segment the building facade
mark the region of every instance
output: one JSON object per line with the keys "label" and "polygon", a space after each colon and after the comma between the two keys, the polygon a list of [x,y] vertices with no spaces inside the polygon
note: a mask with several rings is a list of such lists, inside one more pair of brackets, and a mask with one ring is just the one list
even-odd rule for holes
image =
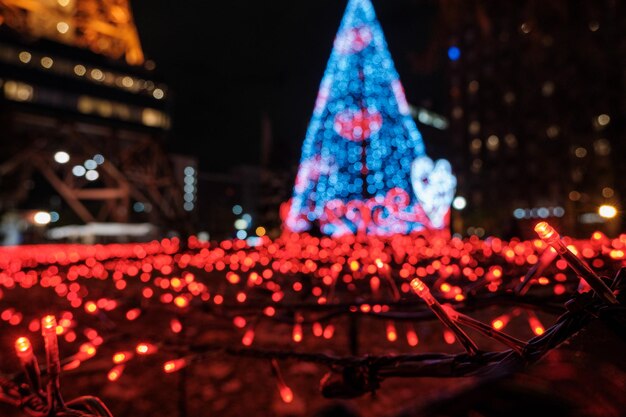
{"label": "building facade", "polygon": [[[625,6],[615,1],[593,1],[572,2],[559,0],[551,2],[448,1],[443,3],[442,10],[449,29],[449,63],[448,68],[451,132],[454,151],[451,160],[458,174],[458,193],[467,197],[468,205],[457,219],[456,231],[464,233],[515,235],[524,234],[535,221],[547,218],[556,223],[568,234],[585,236],[595,229],[614,234],[619,229],[625,191],[624,126],[626,82]],[[614,218],[603,218],[598,211],[603,204],[615,207],[618,213]]]}

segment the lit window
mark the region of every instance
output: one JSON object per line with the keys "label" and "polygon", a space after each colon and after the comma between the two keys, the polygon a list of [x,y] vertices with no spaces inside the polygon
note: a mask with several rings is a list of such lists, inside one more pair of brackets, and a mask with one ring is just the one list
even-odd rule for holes
{"label": "lit window", "polygon": [[95,80],[100,81],[104,79],[104,74],[100,69],[94,68],[91,72],[91,77]]}
{"label": "lit window", "polygon": [[470,145],[470,149],[472,153],[479,153],[482,146],[482,142],[481,139],[477,138],[476,138],[472,140]]}
{"label": "lit window", "polygon": [[153,97],[156,99],[162,99],[164,96],[165,95],[163,90],[159,88],[156,88],[153,92]]}
{"label": "lit window", "polygon": [[26,64],[30,62],[32,58],[32,56],[29,52],[23,51],[19,53],[18,57],[21,62]]}
{"label": "lit window", "polygon": [[602,190],[602,193],[603,197],[608,198],[610,198],[614,196],[614,191],[612,188],[608,187],[604,187]]}
{"label": "lit window", "polygon": [[66,34],[69,30],[70,27],[69,27],[68,23],[64,22],[65,21],[61,21],[57,23],[56,27],[58,32],[62,34]]}
{"label": "lit window", "polygon": [[54,62],[53,62],[52,58],[45,56],[47,57],[43,57],[40,62],[42,67],[46,69],[48,69],[52,67]]}
{"label": "lit window", "polygon": [[580,158],[584,158],[587,154],[587,150],[585,148],[581,147],[577,147],[574,152],[576,157]]}
{"label": "lit window", "polygon": [[608,125],[610,121],[610,116],[606,114],[599,114],[601,115],[597,116],[597,124],[602,127]]}
{"label": "lit window", "polygon": [[480,122],[476,121],[472,121],[469,125],[468,130],[470,134],[478,134],[480,130]]}
{"label": "lit window", "polygon": [[83,76],[85,75],[87,70],[86,70],[85,66],[79,64],[74,67],[74,73],[79,76]]}
{"label": "lit window", "polygon": [[611,151],[611,147],[610,143],[607,139],[601,138],[595,141],[594,141],[593,145],[595,153],[600,156],[605,156],[609,155]]}
{"label": "lit window", "polygon": [[4,85],[4,93],[6,98],[10,100],[17,101],[28,101],[32,100],[34,92],[33,87],[30,85],[25,83],[14,81],[6,81]]}
{"label": "lit window", "polygon": [[129,88],[133,86],[134,82],[132,78],[128,76],[126,76],[122,78],[122,85],[127,88]]}
{"label": "lit window", "polygon": [[495,151],[498,149],[499,145],[499,138],[495,135],[490,135],[487,139],[486,144],[487,148],[491,151]]}
{"label": "lit window", "polygon": [[552,125],[548,127],[546,131],[546,135],[551,139],[553,139],[557,137],[559,135],[560,131],[559,127],[555,125]]}
{"label": "lit window", "polygon": [[509,134],[505,135],[504,139],[506,143],[509,147],[514,148],[517,146],[518,142],[516,136],[512,134]]}

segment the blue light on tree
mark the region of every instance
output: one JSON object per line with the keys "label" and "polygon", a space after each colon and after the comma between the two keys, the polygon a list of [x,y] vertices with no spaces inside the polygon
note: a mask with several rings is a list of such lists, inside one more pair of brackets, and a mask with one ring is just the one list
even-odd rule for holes
{"label": "blue light on tree", "polygon": [[433,229],[445,229],[448,224],[450,206],[456,185],[456,178],[452,175],[450,164],[444,160],[434,162],[426,156],[421,136],[411,116],[406,98],[372,5],[369,0],[350,0],[334,43],[334,47],[320,87],[313,114],[303,145],[301,161],[292,197],[284,210],[284,225],[286,229],[297,232],[318,228],[324,234],[335,236],[359,233],[387,235]]}

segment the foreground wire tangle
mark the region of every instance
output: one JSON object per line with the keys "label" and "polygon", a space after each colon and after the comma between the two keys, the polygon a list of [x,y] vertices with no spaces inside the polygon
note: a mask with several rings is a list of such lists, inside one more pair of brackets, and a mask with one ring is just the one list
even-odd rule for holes
{"label": "foreground wire tangle", "polygon": [[[185,358],[188,364],[214,358],[216,354],[226,354],[234,356],[262,359],[285,360],[291,359],[320,364],[332,369],[322,383],[322,394],[328,397],[342,397],[349,398],[375,391],[384,379],[394,377],[450,377],[481,376],[510,373],[523,368],[537,361],[552,349],[567,340],[592,320],[597,319],[613,322],[624,330],[626,323],[626,309],[623,298],[618,305],[608,305],[590,293],[574,295],[566,304],[567,310],[557,321],[542,334],[524,342],[518,340],[501,332],[496,331],[489,326],[461,314],[452,315],[454,322],[471,327],[506,345],[511,345],[511,349],[497,352],[471,351],[455,355],[436,353],[351,357],[340,357],[317,353],[305,353],[260,349],[224,347],[217,345],[199,345],[190,347],[191,354]],[[623,294],[626,287],[626,269],[621,269],[612,281],[614,291]]]}
{"label": "foreground wire tangle", "polygon": [[10,379],[0,376],[0,401],[10,404],[20,409],[29,416],[38,417],[112,417],[111,413],[100,399],[92,396],[85,396],[74,399],[66,403],[63,398],[60,389],[60,383],[61,363],[56,331],[57,325],[55,316],[47,315],[41,320],[42,335],[45,341],[46,359],[46,371],[44,375],[47,379],[45,386],[42,382],[42,374],[39,367],[38,361],[33,352],[29,338],[21,337],[16,340],[15,349],[23,372]]}

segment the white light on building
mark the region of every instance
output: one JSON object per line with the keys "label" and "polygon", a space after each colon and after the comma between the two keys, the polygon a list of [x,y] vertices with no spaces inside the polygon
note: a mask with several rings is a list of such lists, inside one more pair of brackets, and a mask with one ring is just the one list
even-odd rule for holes
{"label": "white light on building", "polygon": [[90,181],[94,181],[98,179],[99,178],[99,174],[97,171],[93,170],[88,170],[85,175],[85,178]]}
{"label": "white light on building", "polygon": [[43,211],[39,211],[34,214],[33,219],[34,222],[39,225],[46,225],[50,223],[52,219],[50,213]]}
{"label": "white light on building", "polygon": [[153,96],[154,98],[159,100],[163,98],[165,95],[163,90],[159,88],[156,88],[153,92]]}
{"label": "white light on building", "polygon": [[542,218],[546,218],[550,215],[550,211],[545,207],[540,207],[537,211],[537,213],[538,217]]}
{"label": "white light on building", "polygon": [[84,175],[85,175],[87,170],[81,165],[77,165],[72,168],[72,172],[74,176],[80,177]]}
{"label": "white light on building", "polygon": [[84,162],[84,164],[85,168],[89,170],[94,170],[97,168],[97,164],[95,160],[91,159],[89,159]]}
{"label": "white light on building", "polygon": [[615,218],[617,214],[617,210],[614,206],[608,205],[603,205],[599,207],[598,212],[599,215],[604,218],[609,219]]}
{"label": "white light on building", "polygon": [[184,183],[184,193],[183,197],[184,201],[183,208],[187,211],[192,211],[195,206],[194,202],[196,199],[196,180],[195,176],[197,171],[191,166],[186,166],[183,171],[184,175],[183,181]]}
{"label": "white light on building", "polygon": [[29,52],[25,51],[21,51],[18,56],[20,61],[25,64],[30,62],[32,58],[32,56]]}
{"label": "white light on building", "polygon": [[70,159],[70,155],[67,152],[63,151],[59,151],[54,154],[54,159],[57,163],[62,164],[68,163]]}

